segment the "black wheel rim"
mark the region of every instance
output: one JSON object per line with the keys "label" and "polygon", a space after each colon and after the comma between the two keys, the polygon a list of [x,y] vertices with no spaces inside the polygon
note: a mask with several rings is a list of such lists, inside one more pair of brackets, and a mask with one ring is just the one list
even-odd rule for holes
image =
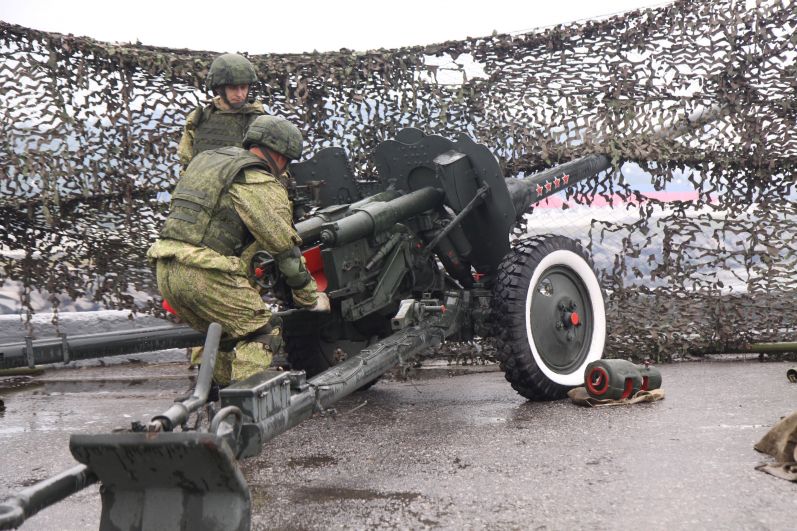
{"label": "black wheel rim", "polygon": [[542,362],[552,371],[561,374],[569,374],[582,365],[589,352],[592,336],[594,318],[588,289],[580,276],[571,268],[561,265],[556,265],[546,270],[532,288],[531,306],[528,317],[530,324],[531,338]]}

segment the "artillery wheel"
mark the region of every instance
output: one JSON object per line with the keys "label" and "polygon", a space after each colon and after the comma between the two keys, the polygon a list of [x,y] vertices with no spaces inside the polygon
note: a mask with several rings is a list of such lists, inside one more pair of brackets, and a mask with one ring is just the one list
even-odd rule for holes
{"label": "artillery wheel", "polygon": [[564,398],[568,390],[584,383],[585,367],[602,356],[606,332],[606,320],[603,293],[589,257],[577,241],[561,236],[543,235],[520,241],[500,264],[493,290],[492,307],[497,345],[497,355],[506,378],[518,393],[531,400],[552,400]]}

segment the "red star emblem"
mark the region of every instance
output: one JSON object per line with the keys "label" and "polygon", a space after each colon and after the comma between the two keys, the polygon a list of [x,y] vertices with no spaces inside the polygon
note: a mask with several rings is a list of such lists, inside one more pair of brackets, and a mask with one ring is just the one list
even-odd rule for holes
{"label": "red star emblem", "polygon": [[536,189],[536,193],[538,196],[542,195],[543,191],[543,187],[541,185],[537,184]]}
{"label": "red star emblem", "polygon": [[567,185],[569,181],[570,176],[568,174],[564,174],[562,177],[562,182],[563,180],[564,185]]}
{"label": "red star emblem", "polygon": [[545,188],[547,192],[550,192],[552,190],[552,186],[551,182],[546,182],[545,184]]}
{"label": "red star emblem", "polygon": [[553,182],[554,182],[554,185],[557,189],[560,186],[561,182],[559,178],[557,177],[556,177]]}

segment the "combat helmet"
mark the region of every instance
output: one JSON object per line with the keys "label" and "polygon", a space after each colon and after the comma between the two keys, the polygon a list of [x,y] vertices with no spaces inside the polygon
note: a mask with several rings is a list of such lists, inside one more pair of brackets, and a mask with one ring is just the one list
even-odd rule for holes
{"label": "combat helmet", "polygon": [[211,64],[206,80],[206,87],[211,90],[224,85],[249,85],[254,84],[257,80],[257,75],[254,67],[250,61],[241,55],[228,53],[218,56]]}
{"label": "combat helmet", "polygon": [[283,155],[291,160],[296,160],[301,156],[303,148],[303,138],[299,129],[285,118],[277,116],[262,115],[256,118],[248,128],[242,146],[247,149],[253,145],[261,145]]}

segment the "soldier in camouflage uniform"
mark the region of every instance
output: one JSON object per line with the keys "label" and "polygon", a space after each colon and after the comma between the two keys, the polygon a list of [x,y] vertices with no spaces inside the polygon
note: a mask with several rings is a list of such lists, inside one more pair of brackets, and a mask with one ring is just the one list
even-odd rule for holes
{"label": "soldier in camouflage uniform", "polygon": [[300,157],[302,149],[302,136],[298,129],[283,118],[271,116],[257,117],[247,131],[242,148],[228,147],[202,152],[194,158],[179,181],[173,194],[170,213],[160,233],[160,239],[148,250],[148,257],[156,262],[157,283],[162,294],[181,319],[197,330],[206,331],[211,321],[220,323],[226,337],[238,339],[233,353],[219,353],[213,379],[222,386],[245,378],[268,367],[281,341],[280,328],[271,321],[271,313],[250,281],[248,259],[256,248],[264,250],[273,256],[291,291],[296,306],[317,311],[329,311],[329,301],[324,293],[317,293],[315,282],[307,270],[298,247],[301,241],[292,224],[292,207],[286,190],[279,180],[291,160]]}
{"label": "soldier in camouflage uniform", "polygon": [[250,86],[257,81],[257,75],[253,65],[243,56],[236,54],[222,54],[212,62],[206,81],[206,87],[215,95],[208,105],[198,107],[188,115],[178,150],[181,165],[184,169],[199,152],[228,146],[241,147],[244,135],[255,118],[266,113],[261,102],[248,102]]}
{"label": "soldier in camouflage uniform", "polygon": [[[253,65],[243,56],[236,54],[224,54],[217,57],[212,63],[206,79],[206,88],[215,95],[209,104],[198,107],[188,115],[178,150],[178,155],[183,171],[197,154],[203,151],[229,146],[241,147],[244,134],[254,119],[266,113],[261,102],[248,102],[251,84],[257,81],[257,75]],[[199,346],[188,351],[192,366],[198,365],[201,360],[202,350]]]}

